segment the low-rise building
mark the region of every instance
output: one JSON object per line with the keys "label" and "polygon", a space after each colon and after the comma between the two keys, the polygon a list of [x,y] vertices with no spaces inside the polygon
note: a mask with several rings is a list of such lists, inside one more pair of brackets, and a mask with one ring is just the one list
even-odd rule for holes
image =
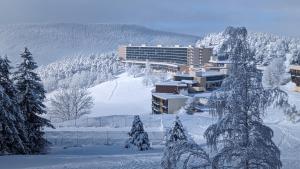
{"label": "low-rise building", "polygon": [[169,93],[152,93],[152,113],[155,114],[171,114],[177,112],[180,108],[184,106],[189,97],[187,96],[177,94]]}
{"label": "low-rise building", "polygon": [[291,77],[292,81],[296,84],[296,89],[294,89],[298,92],[300,92],[300,65],[291,65],[290,68]]}

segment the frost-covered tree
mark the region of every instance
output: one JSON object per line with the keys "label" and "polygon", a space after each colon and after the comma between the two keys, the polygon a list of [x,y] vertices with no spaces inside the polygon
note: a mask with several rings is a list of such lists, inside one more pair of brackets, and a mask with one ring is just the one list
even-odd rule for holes
{"label": "frost-covered tree", "polygon": [[45,98],[45,91],[38,75],[33,71],[37,68],[37,64],[34,61],[32,55],[26,47],[25,50],[21,55],[23,61],[19,64],[15,73],[15,84],[18,91],[18,100],[20,107],[24,114],[25,118],[25,123],[27,131],[29,142],[28,146],[32,154],[33,153],[40,153],[44,151],[46,146],[48,142],[43,137],[44,133],[42,128],[46,126],[52,127],[50,121],[40,116],[46,113],[45,106],[43,102]]}
{"label": "frost-covered tree", "polygon": [[16,94],[16,90],[10,78],[11,73],[10,70],[11,68],[9,64],[10,63],[6,56],[5,58],[0,57],[0,154],[23,154],[28,153],[27,143],[28,143],[26,131],[26,127],[24,123],[25,119],[23,114],[18,104]]}
{"label": "frost-covered tree", "polygon": [[284,83],[285,81],[284,76],[286,72],[285,62],[285,58],[274,58],[266,68],[264,71],[263,77],[263,81],[266,88],[274,88],[278,87]]}
{"label": "frost-covered tree", "polygon": [[92,86],[111,79],[123,69],[119,61],[117,56],[113,53],[108,53],[106,54],[96,54],[84,55],[68,57],[64,59],[54,62],[46,66],[39,67],[36,71],[41,78],[46,90],[49,92],[61,88],[66,88],[77,87],[84,88]]}
{"label": "frost-covered tree", "polygon": [[143,124],[138,115],[137,115],[133,117],[135,118],[134,119],[131,130],[128,134],[129,135],[129,139],[127,141],[125,145],[125,148],[129,148],[133,146],[135,146],[139,149],[138,150],[142,151],[150,149],[150,145],[148,136],[147,132],[144,131]]}
{"label": "frost-covered tree", "polygon": [[173,142],[180,141],[187,141],[187,136],[184,129],[182,124],[179,118],[179,116],[176,116],[176,120],[174,122],[173,127],[169,130],[167,135],[166,144]]}
{"label": "frost-covered tree", "polygon": [[171,129],[169,129],[166,135],[166,141],[163,156],[161,161],[161,165],[163,169],[171,169],[175,168],[177,163],[176,159],[175,154],[173,151],[174,149],[175,143],[180,142],[186,142],[188,141],[187,136],[180,120],[178,116],[176,116],[176,120],[175,120],[173,125]]}
{"label": "frost-covered tree", "polygon": [[181,168],[186,169],[190,168],[197,169],[206,169],[211,167],[211,164],[209,156],[202,148],[201,146],[197,144],[190,138],[188,136],[180,121],[178,115],[175,120],[173,126],[167,133],[166,141],[163,156],[161,162],[161,167],[164,169],[174,169]]}
{"label": "frost-covered tree", "polygon": [[215,155],[212,160],[212,167],[216,169],[221,168],[258,169],[279,169],[282,165],[280,159],[280,151],[272,140],[273,134],[272,129],[263,124],[261,117],[265,109],[273,101],[270,97],[270,92],[265,90],[262,85],[262,72],[256,68],[257,61],[254,57],[254,53],[249,48],[247,41],[247,30],[244,28],[236,28],[230,27],[225,30],[226,34],[225,41],[221,49],[222,51],[227,53],[232,63],[230,70],[229,77],[225,79],[220,90],[213,93],[210,100],[211,110],[212,115],[217,116],[219,121],[209,126],[204,135],[207,140],[207,144],[217,150]]}
{"label": "frost-covered tree", "polygon": [[89,113],[93,105],[93,99],[89,92],[85,89],[75,88],[72,88],[68,89],[62,89],[57,92],[50,100],[50,103],[49,112],[53,117],[58,118],[64,120],[68,120],[77,119],[82,116]]}

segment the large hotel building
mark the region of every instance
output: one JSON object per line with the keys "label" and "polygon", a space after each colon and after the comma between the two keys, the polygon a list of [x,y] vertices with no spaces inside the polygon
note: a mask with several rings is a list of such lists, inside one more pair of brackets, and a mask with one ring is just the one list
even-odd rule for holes
{"label": "large hotel building", "polygon": [[133,46],[130,45],[126,46],[119,46],[119,57],[123,60],[129,62],[135,62],[139,63],[144,62],[147,60],[150,62],[159,63],[166,63],[173,64],[179,66],[185,66],[200,67],[209,61],[212,54],[212,48],[196,47],[190,46],[184,47],[176,45],[171,47],[169,46],[167,47],[159,45],[155,46],[148,46],[144,45],[138,46]]}

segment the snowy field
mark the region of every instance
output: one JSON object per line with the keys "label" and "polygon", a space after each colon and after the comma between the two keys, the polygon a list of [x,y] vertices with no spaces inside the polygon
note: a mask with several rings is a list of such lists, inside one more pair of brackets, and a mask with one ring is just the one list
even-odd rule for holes
{"label": "snowy field", "polygon": [[[160,168],[160,161],[162,153],[164,134],[165,130],[170,127],[175,117],[174,115],[151,115],[151,87],[144,86],[142,77],[135,78],[126,74],[121,74],[119,78],[101,84],[89,89],[95,100],[95,106],[90,114],[82,117],[76,122],[77,126],[75,128],[75,121],[69,121],[61,123],[54,123],[56,129],[46,129],[46,136],[49,141],[53,143],[48,155],[22,156],[4,156],[0,157],[0,168],[3,169],[61,169],[112,169],[123,168],[129,169],[133,168],[154,169]],[[293,124],[287,121],[279,110],[270,109],[266,115],[264,122],[274,130],[274,140],[280,149],[284,169],[295,169],[300,168],[300,124]],[[150,139],[153,149],[149,151],[142,152],[124,148],[124,143],[127,138],[127,133],[130,129],[134,114],[140,115]],[[200,144],[205,142],[203,134],[206,129],[214,120],[206,113],[194,115],[187,115],[181,114],[180,119],[191,137]],[[290,83],[283,88],[289,93],[291,102],[297,105],[299,110],[300,100],[300,94],[293,91],[294,85]]]}

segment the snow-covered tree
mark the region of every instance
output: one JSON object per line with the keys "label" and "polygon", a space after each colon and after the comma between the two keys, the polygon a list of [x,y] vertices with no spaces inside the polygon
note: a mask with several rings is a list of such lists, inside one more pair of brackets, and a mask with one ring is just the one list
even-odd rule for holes
{"label": "snow-covered tree", "polygon": [[176,120],[175,120],[173,125],[171,129],[170,128],[166,134],[166,141],[163,156],[161,161],[161,165],[163,169],[172,169],[176,167],[177,162],[176,155],[173,150],[174,150],[175,143],[180,142],[186,142],[188,141],[187,136],[180,120],[178,116],[176,116]]}
{"label": "snow-covered tree", "polygon": [[85,89],[75,88],[72,88],[68,89],[62,89],[57,92],[50,100],[50,102],[49,113],[56,118],[58,118],[64,120],[68,120],[77,119],[83,115],[88,114],[90,111],[93,105],[93,99],[90,95],[90,93]]}
{"label": "snow-covered tree", "polygon": [[133,117],[135,118],[134,119],[131,130],[128,134],[129,135],[129,139],[127,141],[125,145],[125,148],[129,148],[133,146],[135,146],[139,149],[138,150],[142,151],[150,149],[150,145],[148,136],[147,132],[144,131],[143,124],[138,115],[137,115]]}
{"label": "snow-covered tree", "polygon": [[270,105],[273,101],[270,97],[270,93],[263,88],[262,83],[262,72],[256,68],[257,61],[254,57],[254,53],[249,49],[249,45],[246,40],[248,31],[244,28],[238,28],[228,27],[225,31],[226,40],[221,48],[222,52],[226,52],[231,60],[232,64],[230,71],[229,77],[225,79],[220,90],[214,92],[211,97],[210,102],[212,115],[217,116],[219,121],[209,126],[204,135],[207,140],[208,145],[217,149],[216,153],[212,160],[212,167],[217,168],[262,169],[276,169],[281,168],[280,151],[272,140],[273,134],[272,129],[263,124],[261,117],[266,107]]}
{"label": "snow-covered tree", "polygon": [[195,169],[206,169],[211,167],[211,163],[209,155],[205,152],[201,146],[197,144],[190,138],[188,138],[188,136],[181,123],[178,116],[177,116],[172,128],[167,132],[166,142],[165,145],[163,156],[161,162],[161,167],[164,169],[175,169],[179,168],[188,169],[188,168]]}
{"label": "snow-covered tree", "polygon": [[15,73],[15,84],[18,91],[18,100],[20,107],[24,114],[25,118],[25,125],[26,125],[29,142],[28,146],[32,154],[33,153],[40,153],[44,151],[46,146],[48,142],[43,137],[44,133],[42,128],[46,126],[52,127],[49,120],[48,120],[40,116],[46,113],[45,106],[43,102],[45,98],[45,91],[38,75],[33,71],[38,67],[36,63],[33,59],[32,55],[26,47],[25,50],[21,55],[23,61],[19,64]]}
{"label": "snow-covered tree", "polygon": [[18,104],[16,94],[16,90],[10,78],[11,73],[10,72],[11,67],[9,65],[9,61],[6,56],[5,58],[0,57],[0,154],[23,154],[28,153],[27,143],[28,143],[26,131],[26,127],[24,122],[25,120],[24,116]]}
{"label": "snow-covered tree", "polygon": [[176,116],[176,120],[174,122],[173,127],[169,130],[167,135],[166,144],[173,142],[180,141],[187,141],[187,136],[184,129],[182,124],[179,118],[179,116]]}
{"label": "snow-covered tree", "polygon": [[263,81],[266,88],[274,88],[278,87],[284,83],[285,81],[284,76],[286,72],[286,68],[284,62],[285,62],[285,58],[274,58],[266,68],[264,71],[263,77]]}

